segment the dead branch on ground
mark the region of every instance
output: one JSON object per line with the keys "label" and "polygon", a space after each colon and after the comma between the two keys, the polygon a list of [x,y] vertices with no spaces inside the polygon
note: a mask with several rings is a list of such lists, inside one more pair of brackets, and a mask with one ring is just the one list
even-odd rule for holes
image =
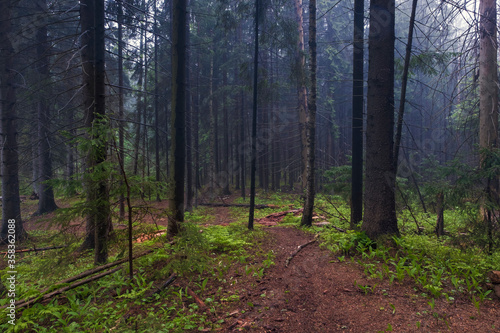
{"label": "dead branch on ground", "polygon": [[311,244],[314,243],[319,236],[319,234],[317,234],[312,240],[302,245],[299,245],[297,249],[289,256],[285,262],[285,267],[289,267],[288,266],[290,262],[302,249]]}
{"label": "dead branch on ground", "polygon": [[87,279],[79,281],[73,284],[63,287],[52,292],[44,295],[38,298],[33,298],[25,302],[19,304],[15,304],[17,309],[29,306],[34,304],[40,302],[50,299],[62,293],[80,286],[99,279],[105,276],[113,273],[121,269],[121,266],[113,269],[91,277]]}
{"label": "dead branch on ground", "polygon": [[[24,249],[16,250],[15,253],[19,253],[34,252],[49,250],[56,249],[64,248],[67,246],[51,246],[49,247],[37,248],[35,247],[31,249]],[[0,255],[5,255],[9,253],[8,251],[4,251],[6,252],[1,252]]]}

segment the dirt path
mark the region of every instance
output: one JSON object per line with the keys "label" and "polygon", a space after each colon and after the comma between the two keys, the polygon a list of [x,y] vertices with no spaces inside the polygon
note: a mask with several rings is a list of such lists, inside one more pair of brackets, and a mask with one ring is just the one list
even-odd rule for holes
{"label": "dirt path", "polygon": [[[256,332],[377,332],[381,331],[410,332],[500,332],[500,304],[498,300],[486,302],[481,308],[479,313],[470,301],[457,299],[452,306],[443,299],[436,300],[435,309],[431,311],[428,298],[422,296],[409,285],[388,282],[377,279],[367,280],[358,265],[347,262],[340,263],[329,251],[320,248],[316,242],[304,248],[291,260],[289,267],[285,267],[285,261],[298,246],[312,240],[314,236],[294,228],[270,227],[268,231],[271,240],[263,246],[275,252],[275,265],[270,268],[262,280],[253,286],[248,286],[247,292],[231,309],[235,317],[227,319],[224,331],[228,332],[242,330]],[[354,281],[361,285],[375,286],[374,291],[366,294],[354,285]]]}

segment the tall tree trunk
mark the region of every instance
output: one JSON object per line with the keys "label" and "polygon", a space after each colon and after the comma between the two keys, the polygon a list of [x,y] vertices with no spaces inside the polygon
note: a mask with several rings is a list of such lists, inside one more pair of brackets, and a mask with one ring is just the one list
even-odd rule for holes
{"label": "tall tree trunk", "polygon": [[[118,156],[120,161],[124,164],[125,155],[124,150],[124,84],[123,61],[123,0],[118,0],[118,75],[119,85],[118,89],[119,105],[118,115],[119,119],[118,124],[119,135],[119,139]],[[124,220],[125,214],[125,199],[124,194],[122,189],[119,198],[119,216],[120,220]],[[124,185],[123,176],[120,180],[120,188],[123,188]]]}
{"label": "tall tree trunk", "polygon": [[252,117],[251,140],[251,167],[250,202],[248,226],[248,230],[253,230],[254,220],[255,196],[256,188],[255,184],[257,152],[256,146],[257,136],[257,114],[258,104],[257,106],[258,98],[258,66],[259,44],[259,22],[260,2],[259,0],[255,0],[255,21],[254,44],[254,58],[253,81],[253,104]]}
{"label": "tall tree trunk", "polygon": [[[239,130],[240,138],[240,145],[244,146],[245,140],[245,93],[243,89],[241,89],[240,94],[241,103],[240,112],[240,132]],[[240,179],[241,187],[241,196],[245,201],[246,193],[246,173],[245,162],[246,164],[245,157],[245,149],[241,149],[240,153],[240,173],[241,181]]]}
{"label": "tall tree trunk", "polygon": [[[223,155],[224,157],[221,170],[222,192],[223,195],[230,195],[231,193],[229,189],[230,176],[229,173],[229,138],[230,134],[229,130],[228,109],[228,100],[227,96],[223,96],[223,134],[224,138],[223,145]],[[223,69],[222,73],[223,79],[223,89],[227,89],[227,70]],[[223,61],[225,65],[227,58],[227,54],[225,51],[223,54]]]}
{"label": "tall tree trunk", "polygon": [[[352,152],[351,197],[351,213],[350,228],[354,229],[358,223],[362,220],[363,214],[363,120],[364,74],[364,0],[355,0],[354,5],[353,60],[352,116]],[[329,136],[330,141],[332,136]]]}
{"label": "tall tree trunk", "polygon": [[[192,211],[194,194],[193,187],[193,168],[192,129],[193,115],[191,81],[191,73],[190,69],[191,55],[190,41],[189,22],[190,18],[188,12],[186,31],[187,29],[186,40],[187,47],[186,54],[186,211]],[[190,1],[188,0],[188,7],[190,2]]]}
{"label": "tall tree trunk", "polygon": [[[498,153],[498,89],[497,49],[496,0],[481,0],[480,5],[480,53],[479,60],[480,116],[479,143],[482,150],[481,159],[481,167],[486,170],[494,165],[494,153]],[[482,203],[482,216],[487,228],[489,248],[489,253],[493,253],[493,235],[492,231],[494,216],[499,204],[499,184],[498,175],[487,177],[485,192],[486,196]]]}
{"label": "tall tree trunk", "polygon": [[[159,123],[159,103],[158,70],[158,64],[159,60],[158,55],[158,47],[159,49],[158,38],[157,15],[158,14],[157,7],[157,1],[155,0],[154,5],[154,64],[154,78],[155,82],[154,95],[155,134],[155,179],[158,186],[161,179],[160,174],[160,146]],[[156,192],[156,199],[159,203],[161,201],[159,188]]]}
{"label": "tall tree trunk", "polygon": [[[139,92],[139,96],[137,98],[136,113],[136,129],[134,147],[134,154],[133,175],[138,175],[139,161],[139,155],[141,140],[141,131],[142,127],[141,123],[143,116],[142,118],[143,103],[145,103],[144,92]],[[141,89],[143,86],[143,74],[144,60],[141,55],[139,66],[139,75],[137,84]],[[140,54],[143,55],[144,53],[144,44],[143,40],[146,38],[142,35],[146,34],[142,28],[140,39]]]}
{"label": "tall tree trunk", "polygon": [[185,0],[173,0],[172,43],[172,101],[171,105],[172,115],[171,158],[173,159],[170,185],[172,186],[169,202],[169,213],[168,234],[170,238],[176,235],[180,232],[181,223],[185,220],[184,219],[185,154],[185,126],[186,104],[186,36],[187,7]]}
{"label": "tall tree trunk", "polygon": [[217,165],[217,146],[216,115],[213,104],[213,90],[214,62],[213,55],[211,55],[210,60],[209,95],[209,117],[210,127],[209,131],[210,135],[209,140],[210,141],[209,148],[209,154],[210,158],[209,163],[209,176],[210,196],[210,200],[214,199],[216,191]]}
{"label": "tall tree trunk", "polygon": [[302,0],[296,0],[294,1],[298,31],[298,36],[296,58],[296,63],[297,83],[298,105],[299,125],[301,148],[301,189],[305,191],[307,180],[307,172],[306,168],[308,156],[307,155],[307,104],[308,106],[307,98],[305,64],[305,48],[303,22],[303,5]]}
{"label": "tall tree trunk", "polygon": [[87,219],[87,236],[82,247],[88,246],[93,247],[95,251],[94,264],[101,264],[107,262],[107,241],[111,222],[110,215],[109,194],[107,184],[107,175],[101,169],[107,157],[106,137],[107,123],[105,119],[105,49],[104,0],[80,0],[80,16],[82,31],[82,43],[86,46],[82,48],[82,59],[84,76],[85,96],[84,101],[86,125],[90,132],[90,140],[96,143],[90,146],[86,162],[86,179],[87,201],[89,208]]}
{"label": "tall tree trunk", "polygon": [[15,1],[7,0],[2,0],[0,4],[0,89],[1,134],[2,146],[1,155],[2,195],[2,226],[0,236],[0,240],[6,240],[8,236],[10,222],[15,221],[15,240],[18,242],[24,239],[26,235],[23,225],[21,215],[19,193],[19,181],[18,174],[19,170],[18,157],[17,132],[17,125],[15,81],[16,72],[13,65],[15,55],[11,38],[12,31],[11,14],[11,10],[14,6]]}
{"label": "tall tree trunk", "polygon": [[385,235],[399,234],[395,209],[395,174],[393,158],[394,110],[394,55],[395,35],[394,30],[395,4],[394,0],[371,0],[370,5],[369,63],[368,80],[366,146],[366,185],[363,222],[362,229],[370,238],[375,239]]}
{"label": "tall tree trunk", "polygon": [[308,101],[308,123],[307,130],[308,156],[306,169],[307,171],[306,195],[302,218],[301,225],[311,226],[312,222],[315,193],[315,134],[316,130],[315,126],[316,118],[316,99],[317,95],[316,74],[317,61],[316,46],[316,0],[309,0],[309,45],[311,82],[310,95]]}
{"label": "tall tree trunk", "polygon": [[[37,28],[37,56],[38,62],[37,64],[38,80],[42,85],[38,92],[37,110],[38,116],[38,164],[40,172],[38,191],[39,199],[38,208],[34,215],[39,215],[52,212],[58,208],[55,202],[54,197],[53,186],[47,183],[51,180],[53,175],[52,170],[52,162],[51,145],[52,137],[50,133],[50,107],[46,100],[50,95],[47,87],[50,87],[49,58],[49,45],[47,41],[47,26],[43,25]],[[37,0],[36,5],[36,11],[42,15],[47,15],[47,7],[46,0]]]}

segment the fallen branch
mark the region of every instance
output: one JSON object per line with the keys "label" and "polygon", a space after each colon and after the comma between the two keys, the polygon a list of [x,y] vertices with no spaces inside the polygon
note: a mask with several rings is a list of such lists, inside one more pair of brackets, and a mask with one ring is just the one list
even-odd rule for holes
{"label": "fallen branch", "polygon": [[199,305],[200,309],[204,310],[208,308],[207,307],[206,305],[189,287],[186,287],[186,290],[189,295],[192,296],[196,303]]}
{"label": "fallen branch", "polygon": [[333,228],[338,231],[343,233],[347,233],[346,232],[344,229],[337,227],[333,225],[330,225],[331,228]]}
{"label": "fallen branch", "polygon": [[[16,250],[15,253],[16,253],[35,252],[49,250],[63,248],[67,246],[53,246],[49,247],[39,248],[26,249]],[[5,255],[9,253],[7,250],[6,252],[2,252],[0,253],[1,255]]]}
{"label": "fallen branch", "polygon": [[183,288],[183,287],[178,284],[176,284],[173,286],[186,290],[186,293],[191,296],[202,310],[208,309],[205,303],[198,297],[198,295],[188,287]]}
{"label": "fallen branch", "polygon": [[271,218],[276,218],[283,217],[289,214],[290,213],[294,214],[298,214],[303,212],[303,208],[299,208],[301,209],[295,209],[284,211],[273,213],[266,216],[262,218],[255,220],[259,220]]}
{"label": "fallen branch", "polygon": [[168,288],[168,286],[174,282],[177,277],[178,276],[174,273],[158,288],[157,289],[153,294],[153,295],[159,293],[167,288]]}
{"label": "fallen branch", "polygon": [[[96,268],[89,270],[88,270],[77,275],[69,278],[58,283],[59,284],[63,284],[70,283],[88,276],[115,266],[126,262],[130,259],[129,258],[125,258],[120,260],[100,266]],[[134,259],[141,257],[150,253],[154,251],[153,250],[149,250],[140,254],[136,254],[133,258]]]}
{"label": "fallen branch", "polygon": [[[44,289],[40,291],[40,295],[31,298],[26,301],[16,301],[16,307],[21,307],[33,304],[29,302],[35,301],[41,297],[39,296],[45,297],[44,293],[45,294],[50,296],[53,292],[46,294],[49,290],[55,286],[66,284],[73,282],[94,274],[115,266],[122,264],[128,261],[128,257],[120,260],[83,272],[77,275],[64,280],[50,287]],[[134,259],[138,258],[153,252],[153,250],[149,250],[143,253],[135,255],[133,258]],[[109,271],[96,275],[101,277],[110,274]],[[85,283],[92,281],[93,277],[87,279]],[[118,268],[111,271],[114,272],[122,268]],[[8,305],[3,305],[0,309],[5,307]]]}
{"label": "fallen branch", "polygon": [[314,243],[319,236],[319,234],[317,234],[314,238],[314,239],[302,245],[298,246],[298,248],[289,256],[285,262],[285,267],[289,267],[288,266],[290,262],[302,249],[311,244]]}
{"label": "fallen branch", "polygon": [[121,266],[113,269],[91,277],[87,279],[83,280],[56,290],[50,293],[44,295],[38,298],[35,298],[25,302],[18,304],[16,304],[16,308],[22,308],[40,302],[50,299],[62,293],[80,286],[99,279],[105,276],[113,273],[121,269]]}

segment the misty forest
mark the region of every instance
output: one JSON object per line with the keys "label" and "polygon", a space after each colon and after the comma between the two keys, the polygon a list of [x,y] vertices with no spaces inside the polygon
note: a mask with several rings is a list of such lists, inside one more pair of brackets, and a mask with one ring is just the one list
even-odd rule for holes
{"label": "misty forest", "polygon": [[0,5],[0,135],[1,145],[0,328],[1,332],[494,332],[500,331],[500,187],[498,33],[496,0],[35,0],[1,0]]}

